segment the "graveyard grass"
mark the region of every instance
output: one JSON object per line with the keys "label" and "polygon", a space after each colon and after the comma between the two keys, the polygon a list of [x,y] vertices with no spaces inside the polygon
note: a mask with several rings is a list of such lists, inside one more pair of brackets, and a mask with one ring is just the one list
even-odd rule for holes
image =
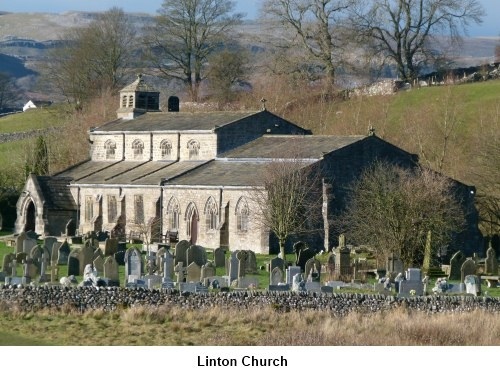
{"label": "graveyard grass", "polygon": [[[99,310],[82,313],[71,309],[47,310],[36,312],[26,312],[0,301],[0,345],[19,346],[181,346],[189,345],[200,346],[394,346],[500,346],[500,314],[479,311],[456,314],[444,313],[430,315],[420,312],[408,311],[403,308],[387,312],[372,314],[352,313],[345,317],[334,317],[328,312],[307,311],[299,312],[283,312],[276,306],[250,308],[245,311],[215,307],[204,310],[189,310],[167,305],[158,308],[146,307],[136,307],[107,312]],[[269,273],[260,269],[258,276],[261,286],[266,286],[269,280]],[[14,250],[0,241],[0,258]],[[491,296],[500,296],[500,288],[481,287]],[[257,255],[258,266],[264,265],[269,260],[269,256]],[[123,265],[120,269],[120,281],[124,278]],[[60,277],[68,272],[61,266]]]}

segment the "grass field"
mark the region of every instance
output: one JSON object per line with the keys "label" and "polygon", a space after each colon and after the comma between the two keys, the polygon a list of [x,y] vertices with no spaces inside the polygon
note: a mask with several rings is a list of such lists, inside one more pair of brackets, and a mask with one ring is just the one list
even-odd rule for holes
{"label": "grass field", "polygon": [[67,106],[63,104],[58,104],[42,108],[32,109],[22,113],[1,117],[0,118],[0,133],[9,133],[24,132],[37,129],[43,129],[56,127],[62,125],[66,119],[66,114]]}

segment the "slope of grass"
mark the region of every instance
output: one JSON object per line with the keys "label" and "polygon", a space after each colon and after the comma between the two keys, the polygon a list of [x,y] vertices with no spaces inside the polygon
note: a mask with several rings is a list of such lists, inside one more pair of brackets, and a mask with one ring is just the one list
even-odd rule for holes
{"label": "slope of grass", "polygon": [[42,108],[32,109],[22,113],[5,116],[0,118],[0,133],[7,133],[24,132],[32,130],[50,128],[60,126],[64,123],[67,113],[67,106],[62,104],[57,104]]}

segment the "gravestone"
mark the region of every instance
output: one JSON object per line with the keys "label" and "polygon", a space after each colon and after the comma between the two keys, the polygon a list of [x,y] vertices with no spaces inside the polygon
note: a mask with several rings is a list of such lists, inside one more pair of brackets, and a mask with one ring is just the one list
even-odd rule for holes
{"label": "gravestone", "polygon": [[201,268],[201,274],[200,279],[202,282],[206,280],[204,279],[210,279],[216,275],[216,269],[213,263],[209,261],[204,265]]}
{"label": "gravestone", "polygon": [[296,264],[296,265],[301,267],[301,271],[304,272],[305,270],[305,265],[308,260],[316,256],[316,252],[308,248],[307,248],[300,251],[299,254]]}
{"label": "gravestone", "polygon": [[257,271],[257,261],[255,252],[251,251],[252,250],[248,250],[246,251],[247,255],[245,271],[246,273],[255,274]]}
{"label": "gravestone", "polygon": [[487,250],[486,252],[485,267],[485,274],[499,275],[498,274],[498,261],[496,257],[496,253],[494,249],[490,246]]}
{"label": "gravestone", "polygon": [[[30,257],[33,261],[34,265],[40,270],[41,265],[42,257],[44,250],[41,245],[36,245],[30,250],[29,255],[29,259]],[[25,243],[26,245],[26,240]]]}
{"label": "gravestone", "polygon": [[344,276],[351,275],[350,255],[350,251],[347,247],[343,247],[338,250],[338,253],[336,259],[336,264],[335,269],[339,276]]}
{"label": "gravestone", "polygon": [[172,277],[174,273],[174,258],[173,256],[168,249],[164,248],[161,248],[158,253],[162,256],[161,257],[160,261],[163,277],[163,282],[166,282],[168,280],[172,280]]}
{"label": "gravestone", "polygon": [[73,250],[69,255],[67,261],[68,269],[67,276],[73,275],[74,276],[80,275],[80,261],[79,250]]}
{"label": "gravestone", "polygon": [[334,276],[335,272],[335,268],[336,262],[335,263],[336,257],[337,256],[333,253],[329,255],[327,262],[327,269],[330,280],[332,280]]}
{"label": "gravestone", "polygon": [[125,283],[129,282],[131,279],[140,279],[143,271],[143,263],[142,256],[139,250],[135,247],[130,247],[127,251],[125,255]]}
{"label": "gravestone", "polygon": [[32,239],[37,240],[39,236],[36,232],[32,230],[28,230],[27,232],[26,230],[26,235],[27,237]]}
{"label": "gravestone", "polygon": [[292,286],[294,276],[301,273],[301,270],[299,266],[289,266],[286,271],[286,284],[289,284],[287,285]]}
{"label": "gravestone", "polygon": [[475,296],[479,296],[481,292],[481,282],[478,276],[474,275],[467,275],[464,277],[464,281],[466,292],[467,294],[471,294]]}
{"label": "gravestone", "polygon": [[30,279],[34,279],[36,277],[37,273],[37,267],[33,264],[33,260],[28,258],[25,263],[23,267],[23,277]]}
{"label": "gravestone", "polygon": [[[11,254],[5,254],[3,259],[2,270],[5,274],[6,275],[11,275],[12,273],[12,261],[17,259],[13,253],[9,253]],[[3,282],[4,281],[0,281],[1,282]]]}
{"label": "gravestone", "polygon": [[23,242],[23,252],[28,253],[26,254],[30,255],[30,251],[36,246],[37,246],[37,241],[34,239],[27,237]]}
{"label": "gravestone", "polygon": [[420,296],[424,295],[424,284],[421,279],[421,270],[417,268],[409,268],[405,274],[407,279],[399,281],[398,287],[398,291],[400,295],[404,296],[411,295],[415,295]]}
{"label": "gravestone", "polygon": [[103,277],[114,283],[112,284],[111,284],[108,281],[108,285],[119,285],[119,267],[117,262],[113,256],[109,256],[104,260],[103,267]]}
{"label": "gravestone", "polygon": [[[279,257],[274,257],[276,258],[271,259],[269,264],[269,268],[270,272],[275,268],[278,267],[283,272],[285,267],[284,262],[284,260]],[[302,271],[302,268],[301,269]]]}
{"label": "gravestone", "polygon": [[186,240],[181,240],[176,244],[175,249],[175,264],[177,264],[182,261],[183,265],[187,265],[187,251],[190,246],[190,242]]}
{"label": "gravestone", "polygon": [[466,259],[465,255],[460,251],[457,251],[452,257],[450,260],[450,265],[448,277],[449,280],[460,280],[461,278],[461,268]]}
{"label": "gravestone", "polygon": [[465,276],[470,275],[475,275],[476,271],[476,264],[474,260],[469,258],[467,258],[464,262],[461,267],[461,282],[464,283]]}
{"label": "gravestone", "polygon": [[110,256],[115,254],[118,250],[118,239],[116,238],[108,238],[104,240],[104,257]]}
{"label": "gravestone", "polygon": [[103,275],[104,269],[104,262],[105,260],[103,256],[99,254],[98,256],[94,258],[93,263],[93,265],[99,275]]}
{"label": "gravestone", "polygon": [[421,276],[421,269],[415,268],[409,268],[406,272],[406,280],[417,281],[421,281],[422,277]]}
{"label": "gravestone", "polygon": [[320,281],[320,277],[321,265],[320,261],[314,258],[311,258],[306,262],[305,267],[304,277],[306,281],[318,282]]}
{"label": "gravestone", "polygon": [[44,238],[44,245],[51,253],[51,258],[52,260],[52,255],[53,245],[58,242],[56,237],[48,236]]}
{"label": "gravestone", "polygon": [[224,267],[225,265],[225,253],[226,253],[225,249],[221,248],[216,248],[214,251],[214,259],[215,267]]}
{"label": "gravestone", "polygon": [[51,250],[51,259],[53,262],[58,263],[58,252],[59,248],[62,244],[61,242],[57,242],[57,241],[53,243]]}
{"label": "gravestone", "polygon": [[167,248],[161,247],[163,248],[158,249],[155,254],[155,264],[157,268],[157,271],[159,275],[162,275],[164,270],[164,264],[163,260],[165,253],[166,251],[167,253]]}
{"label": "gravestone", "polygon": [[70,245],[68,243],[66,239],[60,246],[58,250],[58,257],[57,261],[58,265],[64,265],[68,263],[68,259],[71,251]]}
{"label": "gravestone", "polygon": [[258,281],[257,277],[253,276],[246,276],[238,278],[238,283],[237,287],[239,288],[243,288],[245,289],[250,288],[254,289],[258,287]]}
{"label": "gravestone", "polygon": [[[16,247],[15,249],[16,253],[24,252],[24,246],[23,248],[24,240],[28,239],[27,238],[27,236],[25,232],[22,232],[17,236],[16,241]],[[26,251],[25,253],[27,253]]]}
{"label": "gravestone", "polygon": [[402,260],[398,256],[393,253],[387,257],[386,264],[386,269],[388,274],[391,274],[396,275],[404,272],[404,265]]}
{"label": "gravestone", "polygon": [[85,266],[93,263],[94,257],[94,248],[91,243],[91,241],[87,241],[84,245],[80,252],[80,275],[83,275]]}
{"label": "gravestone", "polygon": [[186,268],[184,267],[182,262],[180,262],[176,264],[174,268],[174,271],[176,275],[177,284],[178,286],[186,281]]}
{"label": "gravestone", "polygon": [[187,283],[192,282],[200,282],[201,276],[201,267],[197,264],[195,262],[191,262],[186,269],[186,281]]}
{"label": "gravestone", "polygon": [[191,245],[187,250],[187,263],[190,264],[193,262],[197,264],[200,267],[207,263],[207,256],[205,248],[201,246],[197,245]]}
{"label": "gravestone", "polygon": [[239,261],[237,257],[237,251],[235,251],[230,253],[230,257],[226,260],[227,264],[226,265],[226,272],[229,276],[230,278],[230,282],[237,279],[238,277],[238,269]]}
{"label": "gravestone", "polygon": [[246,275],[246,265],[248,256],[247,251],[243,250],[239,250],[238,252],[237,250],[236,256],[238,260],[238,278],[243,277]]}
{"label": "gravestone", "polygon": [[270,285],[278,285],[278,284],[283,282],[283,272],[281,268],[277,266],[271,270],[270,277]]}

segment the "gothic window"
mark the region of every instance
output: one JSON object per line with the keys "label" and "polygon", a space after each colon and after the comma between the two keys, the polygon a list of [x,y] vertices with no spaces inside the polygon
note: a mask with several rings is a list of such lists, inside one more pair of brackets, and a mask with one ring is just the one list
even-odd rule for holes
{"label": "gothic window", "polygon": [[106,155],[106,159],[115,159],[116,143],[112,140],[107,140],[105,143],[104,147]]}
{"label": "gothic window", "polygon": [[140,140],[137,139],[133,141],[132,146],[133,151],[134,159],[142,159],[144,146],[143,142]]}
{"label": "gothic window", "polygon": [[135,195],[134,198],[134,211],[135,223],[138,224],[144,224],[144,209],[143,196],[141,195]]}
{"label": "gothic window", "polygon": [[192,203],[190,203],[187,208],[186,211],[186,236],[189,238],[193,235],[191,231],[196,230],[196,221],[198,220],[198,216],[196,206]]}
{"label": "gothic window", "polygon": [[236,209],[237,230],[241,232],[247,232],[248,230],[249,218],[249,210],[248,205],[245,199],[241,198],[238,203]]}
{"label": "gothic window", "polygon": [[173,231],[177,231],[179,229],[179,225],[180,207],[178,201],[174,198],[172,198],[169,203],[167,208],[167,212],[169,217],[169,230]]}
{"label": "gothic window", "polygon": [[116,222],[117,218],[117,197],[114,195],[108,195],[107,201],[108,203],[108,223],[112,223]]}
{"label": "gothic window", "polygon": [[214,197],[210,197],[207,201],[205,208],[206,224],[206,230],[208,231],[212,231],[216,230],[217,222],[217,207]]}
{"label": "gothic window", "polygon": [[135,96],[131,95],[130,94],[129,99],[128,107],[134,107],[133,103],[134,101],[134,97]]}
{"label": "gothic window", "polygon": [[160,144],[161,154],[162,159],[165,159],[170,157],[171,156],[172,146],[169,140],[162,140]]}
{"label": "gothic window", "polygon": [[198,142],[195,140],[190,140],[187,145],[189,153],[189,159],[197,159],[199,155],[200,146]]}
{"label": "gothic window", "polygon": [[91,196],[86,196],[85,199],[85,220],[86,222],[90,222],[92,220],[93,216],[93,197]]}

